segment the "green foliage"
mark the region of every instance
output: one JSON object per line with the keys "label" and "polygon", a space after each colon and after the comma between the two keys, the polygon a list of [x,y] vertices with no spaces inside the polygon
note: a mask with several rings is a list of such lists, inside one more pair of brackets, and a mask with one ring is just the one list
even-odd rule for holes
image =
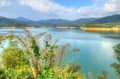
{"label": "green foliage", "polygon": [[31,48],[32,48],[35,55],[35,56],[39,56],[40,55],[39,50],[39,48],[36,43],[35,38],[31,38],[31,44],[32,42]]}
{"label": "green foliage", "polygon": [[116,62],[110,65],[113,67],[114,67],[116,73],[120,76],[120,44],[119,44],[115,46],[114,45],[114,50],[115,58],[116,58],[118,62],[116,64]]}
{"label": "green foliage", "polygon": [[[74,52],[78,51],[78,49],[71,49],[69,48],[69,44],[61,45],[61,46],[56,44],[58,40],[54,41],[51,39],[51,35],[45,33],[37,34],[36,36],[32,36],[29,32],[30,31],[25,30],[25,35],[22,36],[18,35],[19,36],[13,35],[11,38],[11,35],[7,37],[7,39],[10,38],[8,42],[9,42],[7,47],[4,47],[2,53],[1,57],[2,61],[1,62],[5,72],[5,77],[3,78],[10,79],[84,79],[84,77],[79,71],[81,67],[77,64],[70,64],[63,67],[62,66],[63,60],[64,62],[64,57],[69,56],[70,53],[71,55],[73,51]],[[43,38],[42,45],[40,39],[40,38],[43,37],[42,40]],[[1,77],[3,74],[2,70],[0,75]],[[4,40],[3,38],[2,40]]]}
{"label": "green foliage", "polygon": [[53,79],[54,77],[54,75],[55,73],[53,68],[50,68],[46,69],[42,69],[39,73],[37,77],[37,79]]}
{"label": "green foliage", "polygon": [[13,69],[14,68],[8,68],[5,72],[5,78],[8,79],[34,79],[34,75],[32,69],[28,66],[27,65],[23,65],[23,66]]}
{"label": "green foliage", "polygon": [[102,72],[102,73],[97,76],[97,79],[109,79],[107,77],[107,73],[104,69]]}
{"label": "green foliage", "polygon": [[114,47],[115,58],[120,62],[120,44],[119,44]]}
{"label": "green foliage", "polygon": [[99,74],[97,77],[97,79],[106,79],[103,74]]}
{"label": "green foliage", "polygon": [[116,22],[115,24],[113,23],[105,23],[101,24],[97,23],[89,23],[81,25],[81,27],[95,27],[106,28],[110,28],[116,26]]}
{"label": "green foliage", "polygon": [[119,76],[120,74],[120,64],[116,63],[114,63],[110,66],[114,67],[115,71]]}
{"label": "green foliage", "polygon": [[15,72],[14,69],[10,68],[8,68],[5,72],[6,77],[4,78],[9,79],[13,79],[11,78],[15,79],[16,78],[12,76],[15,76]]}
{"label": "green foliage", "polygon": [[0,79],[5,79],[5,71],[2,69],[0,69]]}
{"label": "green foliage", "polygon": [[80,71],[81,68],[79,64],[73,63],[69,63],[68,65],[69,67],[68,72],[71,73],[77,72]]}
{"label": "green foliage", "polygon": [[102,23],[100,24],[105,23],[115,23],[120,22],[120,14],[113,14],[115,15],[108,16],[101,18],[97,19],[94,21],[92,22],[95,23]]}
{"label": "green foliage", "polygon": [[5,68],[15,68],[16,66],[20,66],[24,64],[27,64],[28,62],[25,56],[25,55],[24,51],[20,48],[18,47],[20,46],[16,45],[17,43],[13,41],[10,41],[10,43],[8,47],[4,49],[2,55],[1,54],[2,62]]}

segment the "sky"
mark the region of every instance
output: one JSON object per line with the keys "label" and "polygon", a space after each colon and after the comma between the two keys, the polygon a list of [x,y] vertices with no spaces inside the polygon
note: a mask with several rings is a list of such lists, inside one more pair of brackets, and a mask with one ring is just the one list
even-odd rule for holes
{"label": "sky", "polygon": [[55,19],[60,19],[73,20],[81,18],[91,18],[102,17],[115,14],[119,14],[120,12],[120,0],[0,0],[0,16],[8,17],[9,18],[13,18],[22,17],[27,18],[33,20],[38,20]]}

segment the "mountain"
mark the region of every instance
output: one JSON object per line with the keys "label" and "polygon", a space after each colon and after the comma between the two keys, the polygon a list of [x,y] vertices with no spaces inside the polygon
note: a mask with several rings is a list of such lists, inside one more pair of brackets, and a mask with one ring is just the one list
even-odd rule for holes
{"label": "mountain", "polygon": [[95,20],[97,18],[82,18],[84,19],[79,19],[71,21],[69,20],[59,19],[55,19],[43,20],[39,20],[39,22],[43,23],[47,23],[54,26],[63,26],[61,25],[65,26],[64,25],[68,26],[72,25],[76,26],[80,26],[81,24],[91,22]]}
{"label": "mountain", "polygon": [[71,22],[69,20],[59,19],[49,19],[45,20],[39,20],[39,22],[44,22],[55,23],[53,22],[57,23],[55,22],[60,23],[58,22],[62,23]]}
{"label": "mountain", "polygon": [[83,19],[78,19],[73,21],[72,24],[73,25],[81,25],[82,24],[91,22],[97,19],[98,18],[81,18]]}
{"label": "mountain", "polygon": [[37,26],[41,26],[45,23],[39,23],[34,21],[26,20],[24,18],[24,22],[23,20],[11,19],[12,18],[1,17],[0,15],[0,27],[4,27],[13,26],[19,27],[20,26],[34,26],[39,27]]}
{"label": "mountain", "polygon": [[40,20],[37,22],[46,23],[54,26],[65,25],[70,25],[71,21],[62,19],[49,19],[47,20]]}
{"label": "mountain", "polygon": [[27,23],[22,21],[18,21],[14,19],[7,18],[3,17],[0,16],[0,26],[4,27],[5,26],[27,26],[28,24]]}
{"label": "mountain", "polygon": [[112,27],[120,25],[120,14],[116,14],[114,15],[108,16],[97,19],[91,22],[80,25],[83,27],[108,27],[106,28],[111,27]]}
{"label": "mountain", "polygon": [[19,27],[20,26],[33,26],[37,27],[44,26],[52,26],[53,25],[54,27],[54,24],[48,23],[44,22],[46,23],[42,22],[39,22],[30,20],[25,18],[21,18],[13,19],[0,16],[0,27],[4,27],[13,26]]}
{"label": "mountain", "polygon": [[108,16],[100,18],[84,18],[71,21],[62,19],[55,19],[41,20],[36,21],[30,20],[26,18],[20,17],[13,19],[0,16],[0,25],[1,27],[5,26],[3,27],[8,26],[34,26],[38,27],[43,26],[53,26],[51,27],[58,26],[84,26],[82,25],[87,26],[91,26],[89,25],[94,26],[92,25],[101,27],[101,23],[102,24],[103,24],[102,26],[107,26],[105,25],[112,26],[118,23],[120,24],[119,21],[120,23],[120,14],[116,14],[114,15]]}
{"label": "mountain", "polygon": [[21,21],[25,21],[25,22],[29,21],[33,21],[31,20],[23,17],[20,17],[16,18],[16,20]]}
{"label": "mountain", "polygon": [[120,14],[114,14],[116,15],[107,16],[93,21],[92,23],[116,23],[120,22]]}

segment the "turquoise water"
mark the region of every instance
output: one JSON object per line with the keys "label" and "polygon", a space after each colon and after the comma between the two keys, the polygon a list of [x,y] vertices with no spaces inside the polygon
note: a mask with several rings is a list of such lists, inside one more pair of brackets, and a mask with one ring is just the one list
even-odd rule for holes
{"label": "turquoise water", "polygon": [[[120,35],[117,33],[95,33],[82,31],[78,29],[56,29],[51,28],[47,29],[31,29],[30,32],[34,34],[37,33],[46,32],[52,35],[54,39],[59,39],[59,44],[71,43],[71,48],[79,48],[80,50],[80,52],[75,53],[68,58],[65,58],[68,60],[63,63],[70,62],[75,62],[80,63],[81,67],[82,67],[81,71],[86,77],[88,72],[92,72],[94,76],[94,79],[96,79],[96,76],[103,70],[107,71],[108,76],[109,78],[107,79],[120,79],[116,77],[114,70],[110,65],[114,62],[116,61],[113,56],[114,55],[113,46],[120,43]],[[23,31],[20,29],[0,29],[0,33],[6,34],[10,33],[21,34]]]}

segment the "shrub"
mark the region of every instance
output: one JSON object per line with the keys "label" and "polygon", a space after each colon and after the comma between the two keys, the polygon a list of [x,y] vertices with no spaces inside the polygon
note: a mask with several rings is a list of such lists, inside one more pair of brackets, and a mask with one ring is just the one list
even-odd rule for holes
{"label": "shrub", "polygon": [[[29,79],[84,79],[84,77],[79,71],[79,70],[81,67],[77,64],[70,64],[63,67],[62,68],[62,64],[63,62],[65,57],[70,55],[72,53],[77,51],[79,50],[75,48],[71,49],[69,44],[61,45],[57,45],[57,40],[53,41],[51,38],[51,35],[44,33],[39,34],[35,35],[36,36],[31,35],[29,31],[25,30],[25,34],[21,36],[20,35],[16,36],[17,35],[9,35],[8,34],[7,39],[10,38],[9,41],[9,43],[7,47],[3,48],[3,51],[1,56],[2,60],[3,67],[5,68],[5,72],[6,76],[7,79],[22,79],[20,78]],[[1,40],[6,40],[4,39],[3,39]],[[40,40],[41,37],[41,42]]]}

